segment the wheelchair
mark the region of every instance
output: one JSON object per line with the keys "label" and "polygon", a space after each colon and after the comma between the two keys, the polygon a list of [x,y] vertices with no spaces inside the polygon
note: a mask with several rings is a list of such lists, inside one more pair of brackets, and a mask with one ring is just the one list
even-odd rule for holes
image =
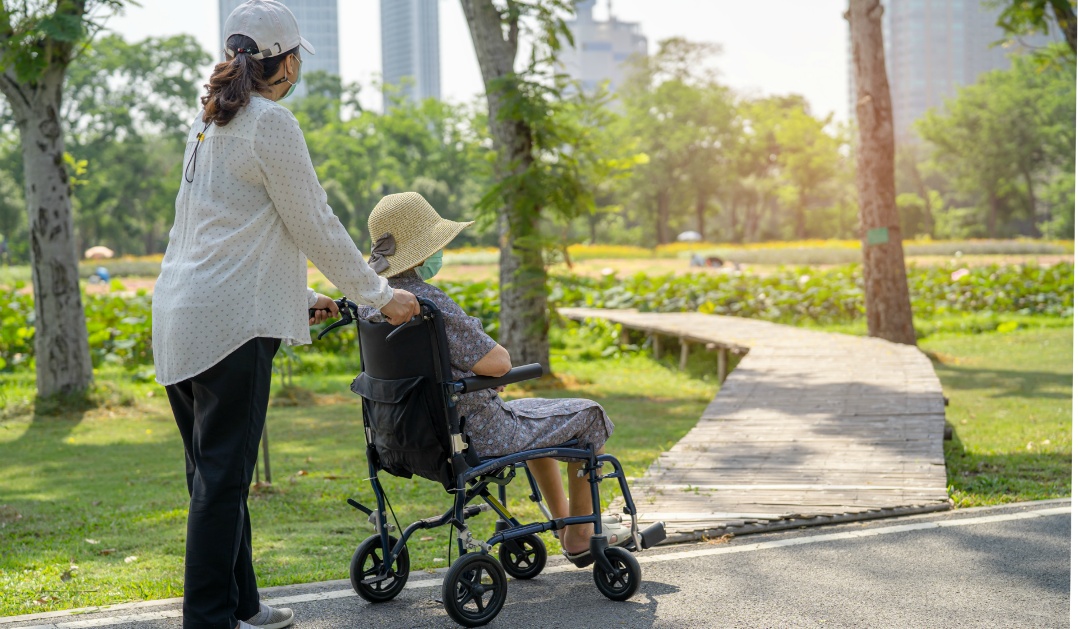
{"label": "wheelchair", "polygon": [[[337,300],[341,318],[320,332],[319,339],[334,329],[356,323],[362,369],[350,388],[361,396],[369,475],[376,503],[372,509],[351,498],[347,502],[366,515],[376,532],[359,544],[350,562],[349,577],[356,594],[374,604],[394,599],[406,585],[410,570],[407,542],[415,532],[449,525],[456,530],[459,555],[445,574],[441,590],[442,605],[453,620],[467,628],[487,624],[499,614],[507,596],[507,574],[519,580],[538,576],[546,565],[546,548],[538,534],[576,524],[594,525],[589,547],[594,562],[593,575],[596,588],[610,600],[624,601],[636,594],[641,582],[640,565],[631,553],[654,546],[666,538],[665,525],[660,521],[642,531],[638,530],[636,511],[621,464],[611,455],[595,453],[591,447],[579,447],[575,439],[555,446],[481,459],[469,448],[455,403],[461,394],[541,377],[542,369],[538,363],[514,368],[503,376],[453,379],[442,313],[432,301],[419,299],[422,314],[399,326],[360,319],[356,304],[346,299]],[[552,519],[525,461],[551,457],[580,460],[590,483],[593,514]],[[408,479],[415,475],[440,483],[454,498],[447,512],[411,523],[396,537],[388,517],[393,511],[377,475],[379,471]],[[612,547],[603,534],[598,484],[609,477],[617,479],[624,501],[623,512],[631,518],[631,541]],[[506,507],[506,487],[522,468],[528,481],[531,500],[537,503],[547,521],[522,523]],[[489,510],[497,515],[494,534],[486,540],[474,537],[467,520]],[[602,473],[607,463],[613,471]],[[498,560],[491,555],[497,545]]]}

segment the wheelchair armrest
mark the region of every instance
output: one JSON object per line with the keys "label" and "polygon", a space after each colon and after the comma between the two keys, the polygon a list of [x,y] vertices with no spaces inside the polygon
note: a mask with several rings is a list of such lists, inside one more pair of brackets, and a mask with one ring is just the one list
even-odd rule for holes
{"label": "wheelchair armrest", "polygon": [[513,368],[503,376],[497,377],[475,376],[464,378],[453,383],[455,390],[459,393],[464,393],[501,386],[541,377],[544,373],[541,365],[537,363]]}

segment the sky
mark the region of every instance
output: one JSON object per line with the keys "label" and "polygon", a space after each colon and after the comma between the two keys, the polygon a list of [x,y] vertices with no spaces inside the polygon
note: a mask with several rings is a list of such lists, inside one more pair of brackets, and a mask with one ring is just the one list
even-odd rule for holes
{"label": "sky", "polygon": [[[613,13],[621,21],[639,22],[653,52],[661,39],[679,35],[692,41],[719,43],[724,51],[713,61],[722,81],[747,96],[798,93],[806,96],[815,115],[824,116],[832,112],[837,120],[848,120],[847,87],[847,25],[842,15],[848,0],[772,0],[768,2],[747,2],[743,0],[612,0]],[[220,48],[217,0],[140,0],[141,7],[129,7],[124,14],[108,19],[108,28],[133,42],[147,37],[190,33],[214,56]],[[339,0],[341,72],[345,82],[361,82],[365,87],[362,97],[363,105],[373,110],[381,109],[381,96],[369,87],[370,80],[381,72],[379,0]],[[456,102],[470,101],[483,90],[481,77],[462,9],[458,0],[440,0],[441,76],[443,99]],[[597,19],[608,18],[608,0],[600,0],[594,14]]]}

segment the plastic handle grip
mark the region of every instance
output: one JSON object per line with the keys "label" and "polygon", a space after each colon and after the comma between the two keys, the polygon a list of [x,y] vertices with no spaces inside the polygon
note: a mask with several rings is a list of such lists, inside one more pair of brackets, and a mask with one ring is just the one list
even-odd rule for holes
{"label": "plastic handle grip", "polygon": [[503,376],[497,377],[473,376],[459,380],[463,387],[461,391],[465,393],[485,389],[511,384],[541,377],[544,373],[541,365],[537,363],[513,368]]}

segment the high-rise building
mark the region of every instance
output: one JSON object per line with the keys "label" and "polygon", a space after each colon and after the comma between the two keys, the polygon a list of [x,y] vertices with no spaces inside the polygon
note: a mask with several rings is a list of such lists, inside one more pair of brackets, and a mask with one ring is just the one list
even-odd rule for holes
{"label": "high-rise building", "polygon": [[[980,75],[991,70],[1007,68],[1011,65],[1007,55],[1011,52],[993,44],[1006,36],[996,23],[998,9],[986,8],[980,0],[884,0],[883,29],[886,65],[890,86],[896,142],[913,144],[918,138],[912,124],[930,109],[940,107],[945,100],[955,96],[959,88],[976,82]],[[851,119],[856,116],[856,91],[851,58],[849,69],[849,102]],[[1047,37],[1024,38],[1026,45],[1040,46],[1047,43]]]}
{"label": "high-rise building", "polygon": [[559,55],[559,61],[568,75],[579,82],[585,91],[594,91],[603,81],[609,81],[609,89],[615,93],[624,80],[627,70],[625,62],[634,54],[647,55],[647,39],[642,33],[639,24],[619,21],[613,14],[612,3],[607,2],[611,12],[607,21],[596,21],[593,12],[596,0],[579,0],[577,4],[576,18],[566,23],[573,36],[575,47],[564,46]]}
{"label": "high-rise building", "polygon": [[[385,86],[391,86],[401,94],[416,102],[429,98],[441,99],[440,78],[440,49],[438,0],[381,0],[382,79]],[[390,105],[390,90],[383,90],[383,100],[386,110]]]}
{"label": "high-rise building", "polygon": [[[338,27],[338,9],[337,0],[280,0],[290,9],[297,19],[302,36],[309,41],[317,54],[303,56],[302,72],[323,71],[331,75],[340,76]],[[233,10],[245,0],[219,0],[220,30],[222,44],[226,35],[223,31],[226,20]],[[306,94],[306,84],[301,80],[296,89],[296,94],[301,96]],[[217,54],[219,58],[223,58],[223,51],[218,50]]]}

